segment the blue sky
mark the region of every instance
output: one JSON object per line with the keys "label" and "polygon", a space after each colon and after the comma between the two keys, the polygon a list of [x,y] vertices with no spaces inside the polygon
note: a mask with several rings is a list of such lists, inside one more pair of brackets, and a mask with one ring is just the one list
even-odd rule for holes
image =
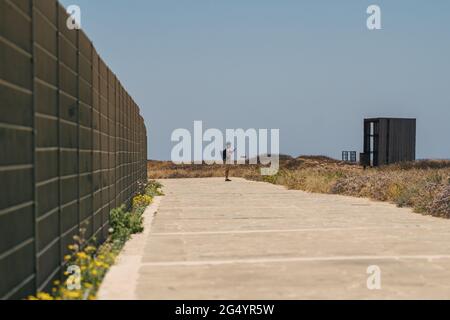
{"label": "blue sky", "polygon": [[[62,0],[63,5],[77,4],[82,8],[82,26],[102,56],[140,106],[149,132],[149,157],[153,159],[169,159],[173,144],[170,139],[173,130],[179,128],[193,129],[193,120],[202,120],[207,128],[280,128],[280,152],[296,156],[302,154],[321,154],[339,158],[342,150],[362,150],[362,118],[380,116],[413,117],[418,119],[417,158],[450,158],[450,0],[399,0],[393,1],[337,0],[188,0]],[[366,8],[372,4],[380,5],[382,12],[382,31],[369,31],[366,27]]]}

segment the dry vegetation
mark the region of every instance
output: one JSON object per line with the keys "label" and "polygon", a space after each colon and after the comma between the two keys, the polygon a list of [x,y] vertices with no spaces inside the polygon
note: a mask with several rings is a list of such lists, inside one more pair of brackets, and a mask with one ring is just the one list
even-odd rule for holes
{"label": "dry vegetation", "polygon": [[[358,197],[365,197],[381,201],[388,201],[403,207],[412,207],[416,212],[441,217],[450,218],[450,161],[420,161],[364,170],[359,166],[345,163],[321,156],[313,156],[294,158],[283,156],[280,162],[280,171],[276,176],[262,177],[259,172],[259,166],[249,165],[234,166],[231,172],[232,176],[283,185],[290,189],[303,190],[308,192],[340,194]],[[149,161],[148,166],[149,177],[153,179],[170,178],[186,178],[223,177],[223,167],[216,165],[178,165],[168,162]]]}

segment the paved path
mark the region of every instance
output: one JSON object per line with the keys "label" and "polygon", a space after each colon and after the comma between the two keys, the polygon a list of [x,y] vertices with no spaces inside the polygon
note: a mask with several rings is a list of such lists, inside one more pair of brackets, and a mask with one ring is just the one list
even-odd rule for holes
{"label": "paved path", "polygon": [[[215,178],[207,179],[163,180],[165,193],[153,222],[149,219],[146,233],[132,240],[127,246],[117,266],[110,272],[100,294],[103,299],[342,299],[383,299],[450,298],[450,220],[422,216],[389,204],[342,196],[312,194],[287,190],[283,187],[237,179],[230,183]],[[381,290],[367,290],[367,267],[377,265],[381,271]]]}

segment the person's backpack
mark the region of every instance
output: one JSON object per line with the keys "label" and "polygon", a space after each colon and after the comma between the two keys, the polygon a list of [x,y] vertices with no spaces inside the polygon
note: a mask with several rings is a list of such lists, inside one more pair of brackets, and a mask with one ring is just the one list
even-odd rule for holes
{"label": "person's backpack", "polygon": [[224,161],[228,160],[227,159],[227,149],[224,149],[222,153],[223,162]]}

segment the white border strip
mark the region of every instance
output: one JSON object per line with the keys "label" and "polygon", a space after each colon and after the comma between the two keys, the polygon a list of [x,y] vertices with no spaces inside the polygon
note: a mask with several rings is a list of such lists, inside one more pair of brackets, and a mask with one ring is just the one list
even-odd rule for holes
{"label": "white border strip", "polygon": [[328,262],[343,261],[388,260],[396,261],[405,260],[424,260],[431,262],[438,260],[450,259],[450,255],[405,255],[401,256],[342,256],[320,257],[304,257],[282,258],[264,259],[266,258],[250,259],[222,260],[189,261],[158,262],[142,263],[142,266],[153,267],[189,266],[212,266],[219,265],[242,264],[278,263],[301,262]]}
{"label": "white border strip", "polygon": [[235,230],[213,231],[206,231],[178,232],[168,232],[152,233],[152,236],[156,236],[160,237],[167,236],[186,236],[207,235],[230,234],[247,234],[270,233],[290,233],[313,232],[318,232],[341,231],[358,231],[383,230],[412,229],[431,230],[430,228],[414,225],[407,225],[405,226],[379,227],[366,227],[344,228],[312,228],[290,229],[274,229],[242,230]]}

